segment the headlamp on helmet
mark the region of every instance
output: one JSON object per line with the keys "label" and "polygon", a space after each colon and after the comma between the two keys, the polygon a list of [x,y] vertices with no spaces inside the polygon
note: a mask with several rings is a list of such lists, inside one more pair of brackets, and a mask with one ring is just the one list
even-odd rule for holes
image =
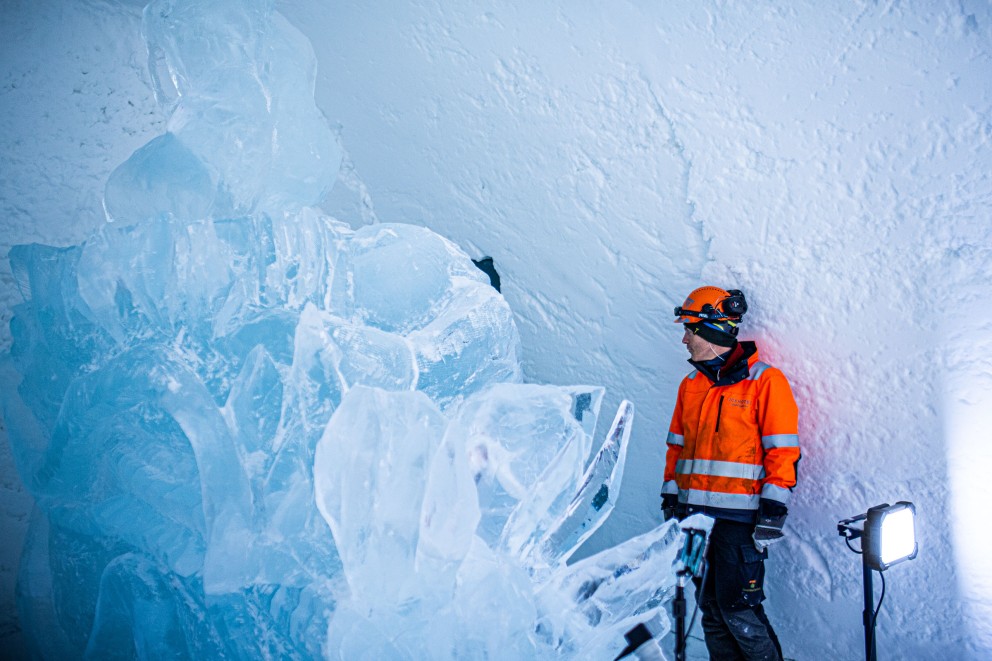
{"label": "headlamp on helmet", "polygon": [[739,322],[747,310],[747,304],[743,292],[737,289],[725,290],[721,288],[712,286],[704,286],[692,291],[681,306],[675,307],[676,323],[693,323],[703,321],[721,322],[726,321]]}

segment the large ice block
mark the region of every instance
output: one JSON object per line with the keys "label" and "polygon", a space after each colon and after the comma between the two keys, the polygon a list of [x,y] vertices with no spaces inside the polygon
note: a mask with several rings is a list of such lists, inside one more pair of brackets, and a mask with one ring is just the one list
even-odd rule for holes
{"label": "large ice block", "polygon": [[418,578],[414,564],[424,486],[430,460],[439,444],[445,423],[444,417],[427,396],[419,392],[394,393],[361,386],[352,390],[334,413],[317,448],[314,470],[318,508],[330,526],[343,564],[353,607],[366,610],[401,604],[419,591],[414,584]]}
{"label": "large ice block", "polygon": [[156,97],[169,115],[166,134],[150,141],[111,174],[104,197],[108,218],[126,223],[167,216],[182,218],[227,218],[256,213],[282,214],[317,204],[332,186],[341,162],[341,148],[326,121],[313,102],[316,63],[310,42],[275,11],[271,0],[208,1],[154,0],[144,9],[143,28]]}
{"label": "large ice block", "polygon": [[543,535],[551,522],[564,511],[577,489],[592,442],[591,433],[594,428],[604,390],[597,387],[567,389],[548,386],[502,384],[489,389],[484,397],[471,398],[460,407],[448,432],[464,445],[469,470],[478,489],[481,512],[479,534],[491,546],[497,546],[512,555],[519,555],[529,539]]}
{"label": "large ice block", "polygon": [[635,409],[631,402],[624,400],[621,404],[603,444],[584,474],[579,490],[565,511],[561,513],[539,539],[535,538],[524,550],[528,557],[528,564],[535,569],[552,568],[568,560],[581,546],[606,520],[615,506],[625,465],[627,449]]}

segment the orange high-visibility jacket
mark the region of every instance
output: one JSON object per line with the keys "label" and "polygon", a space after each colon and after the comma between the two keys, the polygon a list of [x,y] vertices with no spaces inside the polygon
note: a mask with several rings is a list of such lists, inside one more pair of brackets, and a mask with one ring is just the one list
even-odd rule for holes
{"label": "orange high-visibility jacket", "polygon": [[798,411],[789,383],[781,371],[760,361],[754,342],[741,342],[736,345],[715,381],[698,369],[682,379],[668,435],[666,463],[662,493],[677,494],[679,502],[694,506],[747,512],[758,509],[761,497],[787,505],[791,491],[797,481],[797,464],[801,456],[798,438]]}

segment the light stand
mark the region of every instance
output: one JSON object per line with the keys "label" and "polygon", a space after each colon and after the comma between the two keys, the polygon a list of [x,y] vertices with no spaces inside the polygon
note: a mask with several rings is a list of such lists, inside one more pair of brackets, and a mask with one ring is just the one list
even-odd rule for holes
{"label": "light stand", "polygon": [[[866,513],[838,522],[838,531],[852,551],[862,554],[864,598],[863,621],[865,632],[865,661],[876,661],[875,625],[878,610],[874,606],[873,580],[872,571],[878,571],[882,579],[883,589],[878,608],[880,609],[885,590],[884,571],[894,564],[915,558],[918,552],[918,545],[915,539],[915,505],[906,501],[900,501],[891,506],[886,503],[870,508]],[[862,539],[861,551],[851,547],[850,540]],[[860,522],[865,522],[860,526],[855,526]]]}
{"label": "light stand", "polygon": [[[672,613],[675,623],[675,661],[685,661],[688,634],[695,618],[695,612],[687,630],[685,619],[687,612],[685,593],[685,585],[692,577],[699,578],[705,583],[706,577],[706,554],[709,542],[709,536],[715,521],[710,517],[703,514],[695,514],[680,522],[680,527],[684,534],[683,546],[673,565],[676,570],[676,593],[673,600]],[[639,661],[661,661],[664,657],[661,649],[653,639],[650,631],[643,624],[639,624],[624,635],[627,645],[613,661],[619,661],[630,658]]]}
{"label": "light stand", "polygon": [[685,661],[685,653],[687,641],[687,637],[685,625],[685,620],[687,612],[687,606],[684,591],[687,575],[680,572],[677,575],[676,593],[673,602],[673,617],[675,621],[675,661]]}
{"label": "light stand", "polygon": [[876,642],[874,634],[875,626],[875,620],[873,582],[872,570],[867,563],[867,557],[862,551],[863,585],[864,599],[863,620],[863,624],[865,632],[865,655],[866,661],[876,661]]}

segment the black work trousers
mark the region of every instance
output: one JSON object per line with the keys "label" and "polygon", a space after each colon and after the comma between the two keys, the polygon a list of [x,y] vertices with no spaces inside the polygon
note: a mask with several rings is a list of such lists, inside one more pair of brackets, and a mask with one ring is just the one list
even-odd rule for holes
{"label": "black work trousers", "polygon": [[712,530],[707,558],[708,566],[704,586],[696,579],[696,596],[702,616],[701,621],[710,658],[714,661],[781,661],[782,655],[780,644],[761,604],[763,600],[764,560],[768,555],[754,548],[752,536],[755,525],[717,519]]}

